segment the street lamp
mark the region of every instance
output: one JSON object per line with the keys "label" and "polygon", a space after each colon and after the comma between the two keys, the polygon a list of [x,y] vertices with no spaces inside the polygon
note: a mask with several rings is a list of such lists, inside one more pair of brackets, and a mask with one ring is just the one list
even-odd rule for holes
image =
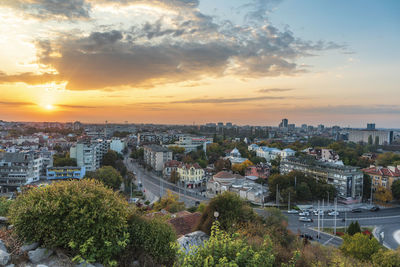
{"label": "street lamp", "polygon": [[218,220],[219,214],[218,210],[217,212],[216,210],[214,213],[215,220]]}

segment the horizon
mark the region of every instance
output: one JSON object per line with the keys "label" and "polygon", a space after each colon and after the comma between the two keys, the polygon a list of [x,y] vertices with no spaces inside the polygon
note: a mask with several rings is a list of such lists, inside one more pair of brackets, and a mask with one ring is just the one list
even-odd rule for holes
{"label": "horizon", "polygon": [[238,125],[278,125],[282,118],[288,118],[290,123],[314,125],[320,124],[344,127],[363,128],[370,122],[376,123],[377,128],[400,129],[400,96],[398,71],[400,58],[399,36],[400,18],[396,12],[400,7],[400,2],[395,0],[382,1],[344,0],[325,2],[310,0],[305,1],[285,0],[239,0],[214,2],[210,0],[151,0],[129,1],[93,0],[71,1],[65,5],[54,5],[48,0],[18,0],[0,2],[0,85],[0,116],[7,121],[56,121],[65,122],[78,120],[84,122],[124,121],[170,125],[198,125],[210,122],[231,122]]}

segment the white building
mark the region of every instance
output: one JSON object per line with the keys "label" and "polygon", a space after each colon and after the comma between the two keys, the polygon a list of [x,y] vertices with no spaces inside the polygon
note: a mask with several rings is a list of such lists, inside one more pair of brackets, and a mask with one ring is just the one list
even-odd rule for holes
{"label": "white building", "polygon": [[204,151],[204,144],[211,143],[213,142],[213,138],[200,137],[196,137],[190,136],[184,135],[186,136],[180,136],[178,141],[174,144],[168,145],[168,147],[172,146],[176,146],[181,147],[185,149],[185,153],[188,153],[192,151],[196,151],[201,145]]}
{"label": "white building", "polygon": [[205,179],[205,173],[204,169],[201,168],[198,163],[191,164],[187,164],[181,163],[177,168],[177,172],[179,176],[180,180],[180,182],[185,184],[187,187],[192,188],[201,186],[201,182],[202,184],[204,177]]}
{"label": "white building", "polygon": [[292,156],[294,156],[296,152],[293,150],[288,148],[283,150],[278,149],[276,148],[272,148],[265,146],[261,146],[256,150],[256,154],[258,157],[262,157],[266,159],[267,162],[269,162],[278,158],[279,157],[282,159]]}
{"label": "white building", "polygon": [[112,150],[120,154],[122,154],[124,149],[125,149],[126,145],[126,143],[120,139],[118,138],[113,138],[110,143],[110,150]]}
{"label": "white building", "polygon": [[86,171],[94,171],[100,167],[103,156],[108,152],[109,148],[109,142],[100,139],[89,142],[79,142],[70,148],[70,157],[76,159],[78,167],[85,167]]}
{"label": "white building", "polygon": [[146,145],[148,146],[144,146],[144,161],[156,171],[160,172],[163,171],[164,165],[167,161],[172,160],[172,152],[167,149],[167,148],[159,146],[160,145]]}
{"label": "white building", "polygon": [[243,158],[242,159],[241,154],[237,148],[236,147],[224,158],[227,159],[232,163],[230,164],[240,164],[247,160],[247,158]]}
{"label": "white building", "polygon": [[0,191],[5,192],[16,191],[20,186],[32,183],[33,182],[39,181],[43,163],[41,155],[39,153],[29,152],[22,152],[12,153],[0,152]]}
{"label": "white building", "polygon": [[348,141],[358,143],[362,142],[367,144],[371,136],[372,140],[372,142],[374,145],[376,140],[377,140],[379,145],[384,145],[391,144],[393,140],[393,131],[375,130],[350,130],[349,133],[348,137]]}

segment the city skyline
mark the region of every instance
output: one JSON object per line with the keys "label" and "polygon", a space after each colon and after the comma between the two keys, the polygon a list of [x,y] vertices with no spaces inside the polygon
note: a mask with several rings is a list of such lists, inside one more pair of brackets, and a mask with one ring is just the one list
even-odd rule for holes
{"label": "city skyline", "polygon": [[398,63],[400,58],[398,29],[400,25],[400,18],[396,12],[400,7],[399,1],[336,1],[332,2],[287,0],[221,1],[217,3],[206,0],[95,1],[91,0],[54,2],[46,0],[2,0],[0,4],[0,81],[0,119],[11,121],[47,121],[118,122],[176,124],[203,124],[209,122],[228,121],[240,125],[277,125],[284,116],[298,125],[303,123],[363,127],[370,122],[375,122],[378,128],[399,128],[400,122]]}

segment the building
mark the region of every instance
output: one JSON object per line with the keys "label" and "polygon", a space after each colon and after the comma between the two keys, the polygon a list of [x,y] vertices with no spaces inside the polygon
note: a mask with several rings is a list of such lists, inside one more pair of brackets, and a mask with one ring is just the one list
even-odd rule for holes
{"label": "building", "polygon": [[318,160],[326,162],[331,162],[344,165],[343,164],[343,162],[339,160],[340,158],[338,154],[334,151],[332,149],[328,149],[322,148],[323,149],[315,148],[317,149],[312,148],[308,148],[302,151],[305,152],[309,155],[313,156]]}
{"label": "building", "polygon": [[213,176],[207,183],[207,190],[206,192],[207,196],[211,198],[226,191],[233,192],[237,194],[242,198],[256,204],[260,204],[264,203],[267,192],[267,188],[250,180],[249,180],[238,174],[234,174],[226,171],[221,171]]}
{"label": "building", "polygon": [[392,143],[393,139],[393,131],[383,130],[350,130],[348,133],[348,141],[356,143],[361,143],[359,142],[366,143],[366,144],[372,139],[373,144],[383,145],[387,145]]}
{"label": "building", "polygon": [[242,159],[241,154],[237,148],[235,148],[224,158],[227,159],[232,163],[230,164],[240,164],[247,160],[247,158],[243,158]]}
{"label": "building", "polygon": [[372,179],[372,184],[374,189],[375,189],[379,186],[385,187],[386,189],[391,190],[392,183],[400,179],[400,165],[396,166],[398,167],[390,166],[386,167],[374,166],[373,165],[368,168],[363,169],[362,171]]}
{"label": "building", "polygon": [[338,196],[345,199],[350,197],[356,199],[362,196],[363,184],[363,173],[356,167],[340,165],[332,163],[319,161],[313,158],[305,158],[290,157],[281,160],[280,167],[280,171],[282,174],[286,174],[292,171],[299,171],[304,173],[305,175],[313,177],[318,180],[325,180],[327,183],[335,186],[338,192]]}
{"label": "building", "polygon": [[22,186],[34,182],[39,181],[43,163],[41,155],[39,153],[27,152],[18,152],[14,153],[0,152],[0,190],[2,193],[16,191]]}
{"label": "building", "polygon": [[267,164],[263,163],[260,163],[255,166],[250,166],[246,168],[245,172],[245,176],[251,176],[263,179],[267,179],[269,177],[270,173],[270,168]]}
{"label": "building", "polygon": [[284,120],[283,118],[280,124],[279,123],[279,128],[288,128],[288,119],[284,118]]}
{"label": "building", "polygon": [[77,121],[75,121],[72,126],[72,129],[76,131],[81,129],[82,127],[82,126],[81,122]]}
{"label": "building", "polygon": [[174,171],[176,172],[178,167],[181,163],[180,161],[174,160],[169,160],[164,164],[163,175],[164,178],[169,179],[171,177],[171,173]]}
{"label": "building", "polygon": [[177,168],[177,172],[179,176],[180,182],[184,184],[188,187],[191,188],[200,187],[205,178],[205,173],[204,169],[201,168],[198,163],[191,164],[187,164],[181,163]]}
{"label": "building", "polygon": [[188,136],[184,135],[186,136],[180,136],[178,141],[173,144],[169,145],[168,146],[168,147],[173,146],[181,147],[185,149],[185,153],[188,153],[192,151],[196,151],[200,146],[204,149],[202,150],[206,149],[206,145],[204,144],[208,144],[213,142],[213,138],[199,137]]}
{"label": "building", "polygon": [[125,149],[126,145],[126,143],[120,139],[118,138],[113,138],[110,143],[110,150],[112,150],[120,154],[122,154],[124,149]]}
{"label": "building", "polygon": [[64,167],[51,167],[47,168],[47,173],[46,175],[48,180],[56,180],[75,179],[80,179],[84,178],[85,174],[86,174],[85,167],[77,167],[68,166]]}
{"label": "building", "polygon": [[110,147],[110,143],[105,140],[101,139],[90,141],[86,140],[77,143],[70,148],[70,157],[76,159],[78,167],[85,167],[85,171],[94,171],[100,167],[103,157],[108,151]]}
{"label": "building", "polygon": [[144,160],[147,165],[152,167],[155,171],[159,172],[163,172],[164,165],[167,161],[172,160],[172,152],[167,149],[167,148],[159,146],[160,145],[148,145],[144,146]]}
{"label": "building", "polygon": [[293,150],[288,148],[283,150],[282,150],[275,148],[270,148],[266,146],[261,146],[263,147],[258,147],[258,149],[256,151],[256,155],[259,157],[265,158],[267,162],[269,162],[278,158],[279,157],[282,159],[287,157],[294,156],[296,152]]}
{"label": "building", "polygon": [[368,123],[367,126],[367,130],[375,130],[375,123]]}

